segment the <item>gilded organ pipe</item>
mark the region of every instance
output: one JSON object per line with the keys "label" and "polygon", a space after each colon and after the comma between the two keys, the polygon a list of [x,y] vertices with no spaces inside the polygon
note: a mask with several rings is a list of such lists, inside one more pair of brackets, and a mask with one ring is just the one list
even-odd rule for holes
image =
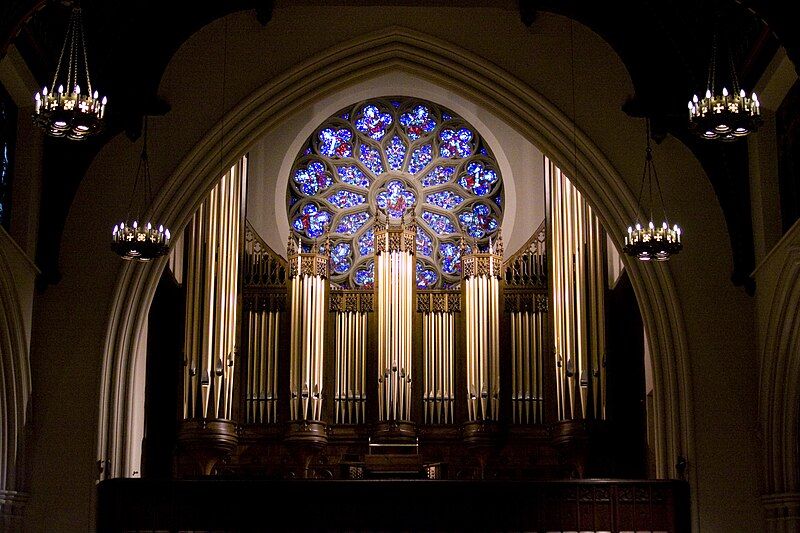
{"label": "gilded organ pipe", "polygon": [[183,419],[230,419],[233,411],[233,386],[238,314],[238,252],[240,244],[242,194],[245,189],[247,161],[246,157],[231,167],[195,213],[186,233],[187,260],[187,323],[184,344],[184,376]]}
{"label": "gilded organ pipe", "polygon": [[552,280],[552,300],[556,365],[556,383],[559,419],[594,418],[601,419],[605,417],[605,378],[604,253],[605,235],[599,220],[580,193],[549,159],[546,163],[546,179],[550,192],[552,251],[549,258]]}
{"label": "gilded organ pipe", "polygon": [[488,252],[479,252],[477,244],[473,246],[471,252],[462,256],[462,273],[466,307],[465,311],[466,339],[468,414],[469,421],[498,420],[499,416],[500,381],[499,354],[499,306],[500,278],[502,274],[502,240],[499,236],[494,242],[490,242]]}
{"label": "gilded organ pipe", "polygon": [[325,302],[327,288],[328,266],[327,245],[324,254],[320,252],[318,245],[314,244],[309,252],[303,251],[301,242],[295,241],[290,237],[287,253],[289,266],[290,320],[290,418],[294,421],[321,421],[324,392],[323,374],[324,362],[324,332],[326,315]]}
{"label": "gilded organ pipe", "polygon": [[416,228],[413,219],[408,223],[402,220],[395,224],[388,219],[376,223],[374,235],[376,260],[375,289],[378,296],[378,345],[379,421],[411,421],[412,364],[411,360],[412,334],[412,304],[414,295],[415,277]]}

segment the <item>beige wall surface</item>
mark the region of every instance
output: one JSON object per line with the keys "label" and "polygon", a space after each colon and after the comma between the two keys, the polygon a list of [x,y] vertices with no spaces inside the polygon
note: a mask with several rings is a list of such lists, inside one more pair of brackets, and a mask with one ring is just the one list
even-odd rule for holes
{"label": "beige wall surface", "polygon": [[[228,50],[225,109],[229,109],[281,73],[340,42],[396,24],[446,40],[485,58],[543,94],[569,117],[575,117],[579,130],[589,136],[624,178],[629,189],[637,190],[644,155],[643,122],[626,116],[620,106],[634,90],[621,61],[599,37],[575,23],[576,110],[572,108],[568,20],[543,13],[530,30],[520,23],[517,12],[479,8],[374,8],[370,7],[276,7],[272,21],[262,28],[251,12],[228,16]],[[32,360],[34,394],[29,516],[32,531],[85,531],[93,528],[93,490],[99,472],[95,463],[100,380],[108,318],[120,262],[108,249],[110,230],[126,206],[131,177],[130,168],[138,149],[121,135],[109,142],[89,169],[73,203],[65,229],[60,258],[62,280],[38,298],[34,312]],[[760,448],[756,437],[756,361],[753,328],[753,302],[729,282],[732,263],[729,241],[719,204],[697,161],[681,143],[670,139],[655,148],[655,157],[671,216],[685,228],[685,250],[668,265],[649,265],[655,269],[666,268],[674,280],[687,331],[691,383],[687,383],[694,426],[685,430],[692,434],[694,455],[688,457],[701,531],[758,531],[761,523],[758,501]],[[156,191],[221,117],[223,23],[220,19],[193,35],[175,54],[161,82],[160,95],[173,107],[168,115],[151,120],[151,163]],[[263,158],[283,164],[286,154],[279,151]],[[470,98],[457,87],[450,87],[454,100]],[[606,227],[619,227],[628,221],[605,220]],[[344,88],[365,80],[340,80]],[[269,217],[269,187],[263,192]],[[314,128],[310,118],[296,126]],[[320,114],[326,113],[329,105],[322,98]],[[506,153],[512,169],[515,154]],[[264,124],[265,133],[277,125]],[[274,221],[283,216],[276,207]]]}

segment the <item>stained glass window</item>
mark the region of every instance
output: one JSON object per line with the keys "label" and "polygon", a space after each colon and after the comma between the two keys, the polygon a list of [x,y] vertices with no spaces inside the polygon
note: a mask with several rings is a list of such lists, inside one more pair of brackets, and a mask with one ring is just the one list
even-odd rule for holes
{"label": "stained glass window", "polygon": [[459,282],[461,265],[459,242],[462,236],[483,245],[496,233],[502,221],[502,177],[491,150],[477,130],[452,111],[430,102],[408,97],[387,97],[363,101],[339,111],[319,126],[303,146],[291,170],[288,182],[287,203],[291,230],[308,248],[328,230],[331,237],[331,282],[342,287],[371,287],[374,282],[374,220],[378,210],[396,218],[413,213],[416,220],[417,287],[421,289],[452,286]]}

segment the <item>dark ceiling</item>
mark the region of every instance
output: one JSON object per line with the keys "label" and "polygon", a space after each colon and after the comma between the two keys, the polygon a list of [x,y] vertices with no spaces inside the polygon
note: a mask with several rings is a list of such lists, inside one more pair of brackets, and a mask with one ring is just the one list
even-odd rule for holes
{"label": "dark ceiling", "polygon": [[[517,10],[523,24],[535,25],[538,12],[556,12],[586,24],[610,43],[625,63],[634,81],[635,95],[623,108],[631,116],[650,116],[656,140],[668,133],[680,139],[695,153],[708,174],[726,217],[733,251],[732,282],[752,290],[749,274],[754,266],[746,142],[740,141],[724,145],[703,143],[687,134],[685,103],[696,87],[704,87],[712,32],[715,27],[736,46],[731,46],[743,88],[752,88],[781,43],[796,66],[800,64],[800,32],[796,32],[800,2],[772,2],[764,0],[658,0],[602,2],[542,0],[496,2],[466,2]],[[162,75],[172,55],[188,37],[213,20],[235,11],[250,10],[265,26],[270,22],[274,1],[236,0],[221,2],[173,1],[169,2],[86,0],[82,2],[95,84],[113,97],[114,106],[110,108],[106,133],[80,146],[64,141],[47,139],[40,227],[59,229],[40,233],[36,260],[42,270],[41,287],[59,281],[58,254],[63,224],[78,185],[89,164],[108,139],[124,130],[133,138],[138,137],[142,114],[158,115],[169,111],[169,103],[160,100],[156,92]],[[71,1],[7,0],[0,7],[0,57],[13,42],[43,85],[56,66]],[[354,0],[332,3],[368,5],[466,5],[442,0],[390,2]],[[303,4],[329,4],[333,2],[305,0]]]}

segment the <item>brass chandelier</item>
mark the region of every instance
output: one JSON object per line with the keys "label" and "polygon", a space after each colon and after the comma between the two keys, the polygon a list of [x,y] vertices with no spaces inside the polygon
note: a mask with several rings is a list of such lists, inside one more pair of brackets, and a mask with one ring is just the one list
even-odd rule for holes
{"label": "brass chandelier", "polygon": [[35,102],[34,121],[45,130],[48,135],[55,137],[66,137],[73,140],[83,140],[102,131],[107,99],[104,95],[101,99],[97,90],[93,90],[88,67],[86,44],[83,28],[81,7],[74,7],[69,20],[64,42],[50,89],[46,86],[34,96]]}
{"label": "brass chandelier", "polygon": [[[683,246],[681,240],[682,229],[676,224],[670,226],[663,200],[653,159],[653,151],[651,146],[650,123],[646,118],[646,154],[637,206],[642,208],[642,200],[646,183],[647,187],[649,221],[643,225],[638,218],[633,225],[628,227],[627,236],[625,236],[623,251],[628,255],[635,257],[641,261],[668,261],[672,255],[679,253]],[[664,219],[660,225],[655,224],[653,214],[653,188],[654,184],[657,193]]]}
{"label": "brass chandelier", "polygon": [[688,103],[690,129],[703,139],[725,141],[732,141],[756,131],[761,123],[760,110],[760,103],[755,92],[748,96],[745,90],[740,87],[733,60],[729,50],[727,50],[727,65],[730,78],[726,80],[718,80],[718,51],[717,34],[715,32],[712,43],[712,51],[709,65],[706,90],[702,99],[695,94]]}
{"label": "brass chandelier", "polygon": [[165,255],[169,251],[170,230],[162,225],[154,226],[150,221],[141,226],[135,215],[131,223],[130,208],[135,200],[137,189],[141,178],[144,191],[144,203],[142,207],[143,212],[151,201],[151,178],[147,150],[148,131],[147,124],[147,116],[144,121],[143,145],[135,176],[134,184],[126,220],[113,227],[111,249],[126,260],[135,260],[145,262]]}

